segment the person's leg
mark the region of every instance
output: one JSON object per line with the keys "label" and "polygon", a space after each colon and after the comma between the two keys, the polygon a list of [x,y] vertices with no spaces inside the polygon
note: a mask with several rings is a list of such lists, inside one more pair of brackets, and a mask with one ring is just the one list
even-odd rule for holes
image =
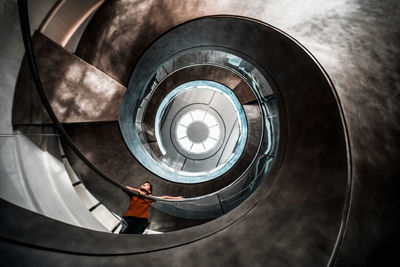
{"label": "person's leg", "polygon": [[143,234],[143,233],[147,227],[148,225],[147,219],[145,218],[137,218],[136,223],[134,231],[133,229],[134,234]]}
{"label": "person's leg", "polygon": [[134,223],[133,217],[123,217],[124,220],[126,224],[126,228],[121,231],[120,230],[120,234],[131,234],[133,233]]}
{"label": "person's leg", "polygon": [[146,218],[130,217],[124,217],[124,219],[128,225],[126,229],[123,229],[125,230],[119,233],[123,234],[142,234],[147,227],[148,225],[147,220]]}

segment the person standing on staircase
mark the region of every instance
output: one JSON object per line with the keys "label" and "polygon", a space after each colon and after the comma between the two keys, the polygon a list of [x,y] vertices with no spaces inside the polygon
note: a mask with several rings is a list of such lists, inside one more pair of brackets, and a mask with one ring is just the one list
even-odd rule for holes
{"label": "person standing on staircase", "polygon": [[[129,225],[119,233],[124,234],[142,234],[150,223],[149,216],[150,205],[154,200],[147,197],[152,196],[152,186],[150,182],[146,181],[141,185],[139,189],[128,186],[125,186],[123,191],[128,194],[130,198],[130,202],[129,206],[127,210],[123,216],[124,221]],[[157,198],[168,199],[183,199],[182,195],[177,197],[168,196],[155,197]],[[139,195],[135,194],[134,192],[138,193]]]}

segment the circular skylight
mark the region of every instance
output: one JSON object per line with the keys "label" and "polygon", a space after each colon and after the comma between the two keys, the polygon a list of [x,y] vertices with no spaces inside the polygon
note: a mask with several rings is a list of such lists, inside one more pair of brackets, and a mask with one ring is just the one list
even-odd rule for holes
{"label": "circular skylight", "polygon": [[[197,183],[211,180],[222,175],[234,165],[241,155],[244,149],[247,137],[247,124],[245,112],[232,90],[223,84],[206,80],[197,80],[184,83],[175,88],[166,95],[158,106],[154,123],[154,140],[150,143],[144,144],[147,137],[143,130],[142,120],[145,108],[153,94],[149,94],[142,104],[143,108],[138,109],[135,120],[137,129],[142,131],[138,138],[146,147],[147,159],[141,158],[141,162],[145,166],[165,179],[175,182],[184,183]],[[135,151],[140,153],[139,146]]]}
{"label": "circular skylight", "polygon": [[220,137],[220,125],[215,117],[207,111],[198,109],[187,112],[183,115],[179,120],[177,124],[176,131],[176,137],[179,145],[185,150],[190,153],[199,154],[208,152],[215,147]]}

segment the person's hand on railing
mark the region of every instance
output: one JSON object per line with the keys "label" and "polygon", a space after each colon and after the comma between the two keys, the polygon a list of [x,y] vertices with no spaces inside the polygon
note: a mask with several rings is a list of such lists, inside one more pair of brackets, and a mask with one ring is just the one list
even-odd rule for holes
{"label": "person's hand on railing", "polygon": [[151,196],[150,199],[154,201],[164,201],[169,202],[167,201],[172,201],[174,202],[176,200],[182,200],[185,198],[181,196],[174,197],[172,196]]}
{"label": "person's hand on railing", "polygon": [[184,197],[182,196],[172,197],[174,196],[162,196],[159,198],[166,199],[176,199],[174,200],[184,199]]}
{"label": "person's hand on railing", "polygon": [[124,187],[130,191],[133,191],[138,193],[139,195],[143,197],[147,197],[148,195],[144,192],[136,188],[130,187],[131,186],[126,186]]}
{"label": "person's hand on railing", "polygon": [[141,197],[149,199],[153,201],[164,200],[181,200],[185,198],[182,196],[152,196],[151,194],[147,194],[145,191],[135,188],[129,186],[125,186],[121,189],[127,193],[129,194],[133,194],[132,193]]}

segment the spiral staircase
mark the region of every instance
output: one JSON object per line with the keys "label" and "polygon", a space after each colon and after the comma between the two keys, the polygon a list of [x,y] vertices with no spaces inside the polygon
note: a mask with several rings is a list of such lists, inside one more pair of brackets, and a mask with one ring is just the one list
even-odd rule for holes
{"label": "spiral staircase", "polygon": [[[6,0],[1,5],[1,68],[3,75],[1,101],[0,148],[1,266],[71,266],[125,266],[135,264],[169,266],[384,266],[396,259],[399,213],[397,192],[400,154],[398,149],[399,123],[400,58],[399,39],[400,4],[395,1],[280,1],[176,1],[172,0],[152,1],[18,1]],[[122,226],[121,218],[129,202],[123,185],[138,186],[145,181],[153,183],[155,195],[184,195],[184,200],[165,200],[153,198],[150,216],[152,222],[144,235],[117,235]]]}

